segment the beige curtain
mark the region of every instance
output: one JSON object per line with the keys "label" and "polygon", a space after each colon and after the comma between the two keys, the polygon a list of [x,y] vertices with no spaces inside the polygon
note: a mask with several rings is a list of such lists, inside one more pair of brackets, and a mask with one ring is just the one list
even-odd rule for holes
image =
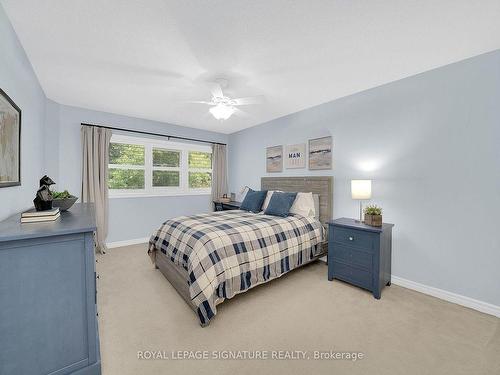
{"label": "beige curtain", "polygon": [[228,190],[227,185],[227,164],[226,149],[226,145],[217,144],[213,144],[212,149],[212,199],[215,200],[227,193]]}
{"label": "beige curtain", "polygon": [[91,202],[95,204],[95,209],[97,229],[96,234],[96,250],[104,254],[106,250],[105,240],[107,236],[108,228],[108,188],[107,184],[108,178],[109,145],[112,133],[111,130],[92,126],[82,126],[81,133],[83,155],[82,172],[82,202]]}

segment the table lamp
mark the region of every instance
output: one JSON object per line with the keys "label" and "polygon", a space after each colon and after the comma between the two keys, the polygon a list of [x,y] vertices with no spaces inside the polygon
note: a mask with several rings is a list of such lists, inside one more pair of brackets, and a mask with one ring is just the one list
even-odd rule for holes
{"label": "table lamp", "polygon": [[353,200],[359,200],[360,209],[359,218],[359,222],[363,222],[362,217],[362,201],[365,200],[371,199],[371,180],[351,180],[351,195]]}

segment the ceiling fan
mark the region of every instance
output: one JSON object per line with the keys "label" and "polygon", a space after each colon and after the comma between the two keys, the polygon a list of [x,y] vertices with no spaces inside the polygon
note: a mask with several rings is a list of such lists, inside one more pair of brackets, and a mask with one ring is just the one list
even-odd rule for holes
{"label": "ceiling fan", "polygon": [[218,78],[211,88],[212,97],[211,101],[191,101],[188,103],[206,104],[211,106],[209,110],[216,120],[227,120],[234,114],[246,117],[247,113],[239,109],[238,106],[256,104],[262,103],[262,96],[247,97],[241,98],[234,98],[234,99],[224,95],[222,88],[227,86],[227,80]]}

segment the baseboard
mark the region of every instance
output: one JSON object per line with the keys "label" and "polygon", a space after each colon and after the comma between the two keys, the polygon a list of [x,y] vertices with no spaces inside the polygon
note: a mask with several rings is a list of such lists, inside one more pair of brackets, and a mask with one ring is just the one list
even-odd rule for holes
{"label": "baseboard", "polygon": [[429,286],[405,279],[395,276],[391,276],[391,283],[410,289],[450,302],[466,307],[491,315],[495,316],[500,318],[500,306],[498,306],[457,294],[433,287]]}
{"label": "baseboard", "polygon": [[113,248],[126,246],[140,244],[144,243],[148,243],[150,238],[146,237],[147,238],[139,238],[127,240],[122,241],[110,242],[106,244],[108,248]]}

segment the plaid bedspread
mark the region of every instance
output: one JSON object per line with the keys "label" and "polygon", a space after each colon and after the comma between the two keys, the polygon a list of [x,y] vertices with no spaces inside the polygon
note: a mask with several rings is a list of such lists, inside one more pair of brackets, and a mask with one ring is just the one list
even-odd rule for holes
{"label": "plaid bedspread", "polygon": [[318,219],[299,216],[290,216],[286,218],[257,214],[236,210],[231,210],[171,219],[167,221],[151,236],[148,252],[154,262],[156,251],[162,251],[173,263],[186,269],[189,276],[189,289],[192,301],[197,306],[199,319],[202,325],[206,325],[216,313],[216,300],[229,298],[252,287],[277,277],[309,261],[321,251],[323,229]]}

